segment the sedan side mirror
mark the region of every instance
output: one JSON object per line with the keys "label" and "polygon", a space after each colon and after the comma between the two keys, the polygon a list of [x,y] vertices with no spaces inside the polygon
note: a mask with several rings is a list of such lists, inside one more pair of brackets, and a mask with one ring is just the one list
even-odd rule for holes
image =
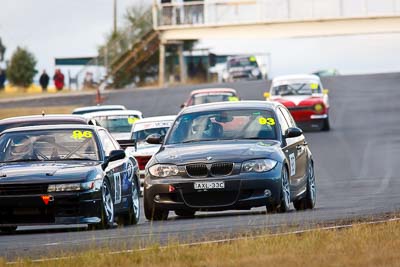
{"label": "sedan side mirror", "polygon": [[153,134],[149,135],[146,139],[146,142],[150,144],[162,144],[163,140],[163,137],[161,135],[157,134]]}
{"label": "sedan side mirror", "polygon": [[105,161],[102,165],[103,170],[106,169],[110,162],[111,162],[123,159],[126,157],[125,151],[123,150],[115,150],[111,151],[109,156],[107,157]]}
{"label": "sedan side mirror", "polygon": [[295,127],[291,127],[287,129],[285,133],[285,137],[288,138],[292,138],[301,136],[303,133],[303,131],[299,128]]}

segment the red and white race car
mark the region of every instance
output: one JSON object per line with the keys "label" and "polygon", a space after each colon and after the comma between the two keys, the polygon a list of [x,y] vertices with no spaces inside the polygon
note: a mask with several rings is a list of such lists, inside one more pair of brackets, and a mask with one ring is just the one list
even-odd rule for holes
{"label": "red and white race car", "polygon": [[299,127],[306,129],[313,129],[327,131],[330,129],[329,116],[329,105],[328,90],[323,88],[323,86],[319,77],[315,75],[289,75],[285,76],[280,76],[273,79],[270,90],[269,92],[263,93],[267,100],[276,101],[281,103],[288,108]]}

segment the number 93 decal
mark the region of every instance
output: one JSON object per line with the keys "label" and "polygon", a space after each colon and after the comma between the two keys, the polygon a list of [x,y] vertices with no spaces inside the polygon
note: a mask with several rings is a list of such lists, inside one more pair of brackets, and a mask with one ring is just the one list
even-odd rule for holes
{"label": "number 93 decal", "polygon": [[275,125],[275,121],[274,118],[266,118],[263,117],[259,118],[259,124],[264,125],[268,125],[273,126]]}

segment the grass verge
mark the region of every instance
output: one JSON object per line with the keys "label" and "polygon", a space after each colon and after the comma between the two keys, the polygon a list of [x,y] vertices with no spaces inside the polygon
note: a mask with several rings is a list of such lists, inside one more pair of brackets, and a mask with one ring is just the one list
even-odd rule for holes
{"label": "grass verge", "polygon": [[10,117],[20,116],[35,115],[41,115],[43,110],[46,114],[71,114],[72,110],[78,107],[79,106],[56,106],[54,107],[40,107],[18,108],[13,108],[1,109],[0,107],[0,119],[2,119]]}
{"label": "grass verge", "polygon": [[[400,260],[399,250],[400,246],[400,222],[397,221],[374,225],[360,225],[342,230],[317,230],[298,235],[291,235],[273,236],[254,239],[247,239],[221,244],[205,244],[194,246],[183,246],[171,245],[165,248],[155,247],[145,250],[126,253],[110,254],[111,250],[93,250],[74,255],[76,257],[54,261],[48,261],[37,263],[22,261],[13,266],[55,266],[59,267],[70,266],[159,266],[167,267],[207,266],[278,266],[282,267],[291,266],[399,266]],[[5,260],[0,261],[0,266],[6,266]]]}

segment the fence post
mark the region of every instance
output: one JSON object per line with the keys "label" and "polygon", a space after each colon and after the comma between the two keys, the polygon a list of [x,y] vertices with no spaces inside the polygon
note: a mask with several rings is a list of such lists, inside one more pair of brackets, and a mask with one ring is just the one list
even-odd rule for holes
{"label": "fence post", "polygon": [[161,42],[159,46],[159,86],[162,87],[164,86],[165,80],[165,44]]}

